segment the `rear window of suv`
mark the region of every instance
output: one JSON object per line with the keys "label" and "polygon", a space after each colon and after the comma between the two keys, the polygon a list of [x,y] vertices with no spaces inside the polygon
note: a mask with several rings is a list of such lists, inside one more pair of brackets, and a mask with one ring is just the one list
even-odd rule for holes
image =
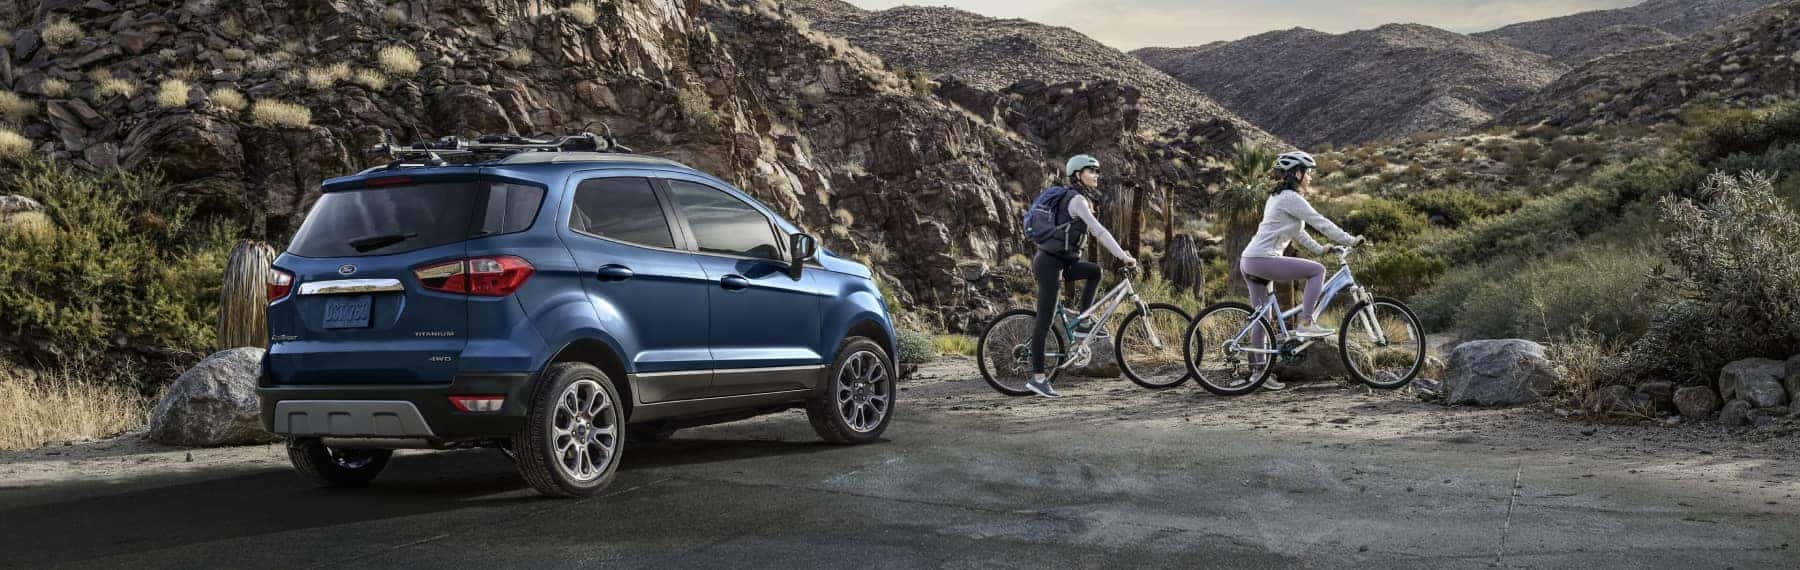
{"label": "rear window of suv", "polygon": [[477,237],[522,231],[531,226],[544,196],[543,188],[496,182],[470,181],[408,185],[326,193],[318,200],[291,241],[288,252],[305,257],[345,257],[396,254],[443,245]]}

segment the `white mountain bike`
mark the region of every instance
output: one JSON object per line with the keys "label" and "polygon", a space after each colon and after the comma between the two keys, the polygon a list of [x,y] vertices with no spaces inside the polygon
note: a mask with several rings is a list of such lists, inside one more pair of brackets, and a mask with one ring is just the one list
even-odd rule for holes
{"label": "white mountain bike", "polygon": [[[1064,308],[1060,302],[1045,344],[1046,373],[1053,379],[1063,370],[1083,366],[1092,361],[1095,340],[1111,343],[1119,367],[1130,380],[1146,388],[1165,389],[1177,386],[1190,378],[1180,344],[1181,334],[1188,328],[1189,316],[1181,308],[1165,303],[1146,303],[1135,291],[1131,271],[1127,270],[1119,284],[1080,313]],[[1030,343],[1036,318],[1035,310],[1022,308],[1008,311],[996,318],[981,335],[977,347],[977,357],[983,378],[996,390],[1010,396],[1032,395],[1025,385],[1032,373]],[[1122,322],[1115,335],[1106,333],[1108,322],[1128,301],[1136,308]],[[1088,331],[1077,330],[1077,324],[1085,320],[1094,323]]]}

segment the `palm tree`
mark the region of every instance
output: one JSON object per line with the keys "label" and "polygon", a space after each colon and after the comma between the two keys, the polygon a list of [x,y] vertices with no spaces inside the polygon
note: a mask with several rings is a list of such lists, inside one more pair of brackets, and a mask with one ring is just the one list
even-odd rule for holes
{"label": "palm tree", "polygon": [[1211,201],[1219,221],[1225,232],[1225,253],[1228,259],[1229,291],[1248,294],[1238,267],[1239,256],[1253,235],[1260,220],[1261,209],[1272,181],[1270,176],[1276,157],[1273,151],[1262,146],[1240,141],[1233,148],[1233,155],[1227,166],[1229,173],[1224,187],[1215,193]]}

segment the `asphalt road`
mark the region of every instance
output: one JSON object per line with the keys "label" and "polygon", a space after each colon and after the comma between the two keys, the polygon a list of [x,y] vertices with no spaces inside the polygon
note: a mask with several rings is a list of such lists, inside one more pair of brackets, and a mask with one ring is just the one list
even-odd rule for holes
{"label": "asphalt road", "polygon": [[1730,493],[1690,476],[1650,473],[1660,460],[1626,471],[1616,457],[1587,459],[1567,445],[1486,444],[1457,437],[1374,435],[1351,429],[1298,432],[1201,421],[1164,412],[1194,396],[1150,396],[1135,390],[1115,398],[1154,398],[1132,408],[1154,411],[1147,417],[1079,403],[1106,393],[1098,386],[1072,386],[1064,402],[1013,402],[985,392],[978,380],[915,386],[902,395],[912,399],[882,443],[851,448],[821,444],[797,412],[682,432],[671,442],[630,448],[615,484],[601,497],[575,501],[537,498],[515,475],[503,454],[484,450],[402,454],[372,488],[356,490],[310,489],[270,450],[255,459],[207,467],[0,486],[0,567],[498,567],[1026,567],[1392,567],[1396,568],[1575,567],[1795,567],[1800,528],[1791,480],[1752,481],[1793,463],[1761,459],[1742,466]]}

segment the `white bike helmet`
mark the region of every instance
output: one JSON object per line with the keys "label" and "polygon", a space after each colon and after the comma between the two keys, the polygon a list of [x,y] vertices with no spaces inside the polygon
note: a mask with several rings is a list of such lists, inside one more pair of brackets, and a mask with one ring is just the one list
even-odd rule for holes
{"label": "white bike helmet", "polygon": [[1275,162],[1275,167],[1278,171],[1285,172],[1289,171],[1297,167],[1301,167],[1309,170],[1316,169],[1317,163],[1313,156],[1303,151],[1293,151],[1280,155]]}

